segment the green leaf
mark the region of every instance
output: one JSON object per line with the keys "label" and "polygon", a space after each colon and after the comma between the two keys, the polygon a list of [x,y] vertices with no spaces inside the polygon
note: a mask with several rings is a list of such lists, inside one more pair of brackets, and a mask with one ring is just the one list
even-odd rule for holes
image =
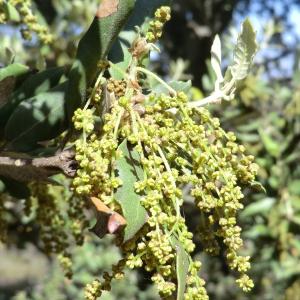
{"label": "green leaf", "polygon": [[256,34],[249,19],[246,19],[242,25],[242,31],[238,38],[236,46],[234,50],[234,64],[230,67],[232,77],[237,81],[242,80],[246,77],[249,72],[249,70],[258,47],[256,41]]}
{"label": "green leaf", "polygon": [[0,82],[4,79],[8,77],[16,77],[24,74],[28,72],[29,71],[29,67],[26,66],[18,63],[13,63],[15,64],[11,64],[3,68],[0,68]]}
{"label": "green leaf", "polygon": [[0,181],[0,194],[4,192],[6,187],[5,186],[4,182],[1,180]]}
{"label": "green leaf", "polygon": [[[106,58],[114,42],[122,28],[127,21],[134,8],[135,0],[105,0],[101,2],[100,7],[91,25],[79,43],[75,62],[74,63],[69,74],[69,85],[66,97],[68,118],[70,121],[75,110],[83,104],[86,98],[85,95],[87,87],[89,87],[95,78],[98,68],[97,64],[101,60]],[[107,9],[102,9],[104,5]]]}
{"label": "green leaf", "polygon": [[171,241],[176,251],[176,265],[177,283],[178,287],[177,288],[177,300],[181,300],[184,299],[184,293],[185,293],[187,277],[189,269],[189,258],[182,244],[173,236],[172,235]]}
{"label": "green leaf", "polygon": [[[137,37],[136,26],[141,27],[143,32],[145,27],[147,27],[150,20],[153,19],[156,9],[163,5],[169,5],[171,1],[167,0],[136,0],[135,8],[124,28],[119,35],[118,39],[116,41],[113,45],[111,50],[109,54],[109,60],[111,61],[119,68],[125,72],[130,62],[131,55],[128,50],[134,41]],[[112,77],[116,79],[123,79],[123,75],[122,72],[118,72],[116,68],[110,68],[109,71]],[[149,59],[144,59],[142,64],[147,64]]]}
{"label": "green leaf", "polygon": [[20,17],[19,13],[15,7],[9,3],[7,2],[2,3],[4,11],[6,17],[9,21],[18,22],[20,21]]}
{"label": "green leaf", "polygon": [[254,120],[250,122],[245,124],[245,123],[240,124],[242,125],[236,126],[236,129],[240,132],[250,132],[254,130],[258,130],[261,125],[261,124],[258,120]]}
{"label": "green leaf", "polygon": [[216,35],[213,43],[211,49],[211,65],[214,72],[219,83],[223,81],[223,77],[222,73],[221,64],[222,59],[221,54],[221,43],[220,39],[218,35]]}
{"label": "green leaf", "polygon": [[13,150],[18,151],[30,151],[37,147],[38,142],[49,140],[56,137],[65,130],[66,126],[64,103],[64,92],[66,88],[66,83],[60,85],[48,92],[42,93],[35,96],[20,103],[11,116],[8,121],[5,128],[5,137],[9,142],[8,146]]}
{"label": "green leaf", "polygon": [[[168,82],[168,85],[172,87],[175,91],[182,91],[187,94],[190,92],[192,85],[191,80],[187,81],[172,81]],[[163,85],[161,84],[157,84],[151,87],[152,92],[159,94],[163,93],[165,94],[169,94],[169,90]]]}
{"label": "green leaf", "polygon": [[[16,83],[16,79],[13,77],[7,77],[0,82],[0,113],[2,109],[2,107],[6,105],[10,96],[12,93]],[[1,115],[0,117],[0,123],[2,120]]]}
{"label": "green leaf", "polygon": [[276,202],[276,199],[267,197],[268,198],[265,198],[250,204],[246,206],[244,210],[240,213],[241,217],[249,217],[260,214],[268,214],[270,210]]}
{"label": "green leaf", "polygon": [[300,196],[300,179],[296,179],[289,182],[288,187],[288,189],[289,193],[295,195]]}
{"label": "green leaf", "polygon": [[280,182],[278,177],[276,176],[269,176],[268,178],[268,182],[271,187],[276,190],[280,190],[279,185],[280,187]]}
{"label": "green leaf", "polygon": [[138,181],[142,180],[144,176],[140,161],[140,157],[137,151],[130,149],[127,143],[126,139],[120,144],[119,149],[123,152],[123,157],[119,158],[116,163],[117,176],[122,180],[123,184],[117,190],[115,194],[115,198],[121,205],[124,217],[126,220],[127,224],[125,228],[124,241],[131,239],[139,230],[145,223],[147,215],[144,207],[140,204],[141,196],[135,192],[134,184]]}
{"label": "green leaf", "polygon": [[[17,78],[22,75],[27,73],[30,69],[26,66],[21,64],[16,63],[18,64],[11,64],[6,67],[2,68],[0,68],[0,110],[1,112],[3,106],[8,102],[9,98],[13,91],[16,85]],[[1,113],[0,115],[0,124],[2,120],[2,118]]]}
{"label": "green leaf", "polygon": [[254,133],[237,133],[236,135],[238,139],[244,143],[259,143],[260,141],[260,136],[258,134]]}
{"label": "green leaf", "polygon": [[256,225],[252,225],[249,230],[245,231],[244,234],[245,238],[251,239],[255,239],[259,237],[264,237],[269,236],[271,235],[270,228],[267,226],[262,224],[258,224]]}
{"label": "green leaf", "polygon": [[250,185],[252,188],[258,191],[260,191],[266,193],[266,189],[264,187],[260,182],[256,181],[252,181]]}
{"label": "green leaf", "polygon": [[280,156],[281,152],[281,145],[276,141],[262,129],[259,129],[259,134],[261,138],[261,140],[265,148],[270,155],[277,158]]}
{"label": "green leaf", "polygon": [[7,100],[6,104],[0,107],[0,126],[4,126],[7,121],[14,110],[19,104],[21,102],[26,99],[30,98],[34,96],[47,91],[56,86],[63,75],[65,71],[65,67],[56,67],[54,68],[50,68],[44,71],[36,73],[28,77],[16,91],[14,91],[12,95]]}
{"label": "green leaf", "polygon": [[122,57],[123,57],[122,61],[112,65],[109,69],[110,74],[112,78],[119,80],[125,79],[124,78],[124,74],[129,66],[130,62],[132,57],[130,51],[129,53],[128,47],[125,43],[120,41],[120,45],[122,53]]}
{"label": "green leaf", "polygon": [[228,67],[225,73],[223,84],[223,90],[228,95],[232,97],[235,89],[238,84],[241,80],[245,79],[249,72],[253,61],[254,56],[258,48],[256,41],[256,35],[254,30],[248,18],[242,23],[242,29],[241,33],[238,37],[237,43],[234,50],[234,64]]}

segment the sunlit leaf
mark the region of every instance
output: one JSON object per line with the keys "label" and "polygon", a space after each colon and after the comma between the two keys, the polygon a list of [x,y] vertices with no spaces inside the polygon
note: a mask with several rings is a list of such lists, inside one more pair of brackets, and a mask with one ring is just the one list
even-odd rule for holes
{"label": "sunlit leaf", "polygon": [[177,300],[181,300],[184,299],[184,295],[186,287],[187,277],[189,269],[189,258],[182,244],[173,236],[172,236],[171,240],[174,248],[176,249],[176,264],[177,284]]}
{"label": "sunlit leaf", "polygon": [[140,162],[140,157],[137,151],[133,149],[130,149],[126,139],[120,144],[119,148],[122,152],[123,156],[116,161],[116,165],[117,175],[122,181],[122,186],[119,187],[116,192],[115,195],[116,200],[120,203],[124,217],[126,220],[127,224],[125,228],[124,241],[131,239],[140,229],[145,223],[146,219],[146,211],[143,207],[140,202],[141,196],[135,192],[134,184],[138,181],[143,179],[144,174]]}
{"label": "sunlit leaf", "polygon": [[217,34],[212,45],[211,50],[211,65],[216,76],[218,81],[221,82],[223,81],[223,77],[221,67],[221,43],[220,39],[218,35]]}
{"label": "sunlit leaf", "polygon": [[29,67],[26,66],[18,63],[13,63],[15,64],[11,64],[3,68],[0,68],[0,81],[8,77],[16,77],[23,74],[27,73],[29,71]]}
{"label": "sunlit leaf", "polygon": [[234,50],[234,60],[233,64],[228,67],[225,73],[224,80],[221,89],[229,99],[233,98],[235,90],[238,84],[241,80],[245,79],[249,72],[253,61],[254,56],[257,50],[256,35],[254,30],[248,18],[242,23],[242,29],[241,33],[238,37],[237,43]]}
{"label": "sunlit leaf", "polygon": [[3,5],[3,9],[6,17],[9,21],[18,22],[20,21],[20,17],[19,13],[15,7],[8,2],[7,1],[3,1],[5,2],[1,5]]}
{"label": "sunlit leaf", "polygon": [[234,52],[234,63],[231,67],[231,73],[235,81],[236,80],[242,80],[247,76],[255,54],[257,50],[256,35],[251,23],[247,18],[242,25],[242,31],[238,38],[236,46]]}
{"label": "sunlit leaf", "polygon": [[[174,89],[176,91],[182,91],[186,93],[188,93],[190,90],[192,86],[192,84],[190,80],[188,81],[172,81],[168,82],[168,85]],[[169,93],[169,91],[165,86],[161,84],[157,84],[157,82],[155,82],[151,89],[153,93],[158,93],[158,94],[162,93],[167,94]]]}

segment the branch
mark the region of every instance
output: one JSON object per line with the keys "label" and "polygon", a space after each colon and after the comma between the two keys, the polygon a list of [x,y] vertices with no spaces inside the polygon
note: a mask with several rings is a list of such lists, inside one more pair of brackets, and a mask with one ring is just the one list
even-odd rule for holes
{"label": "branch", "polygon": [[[220,91],[212,93],[210,96],[209,96],[205,98],[195,101],[188,102],[187,104],[188,108],[193,108],[200,107],[213,103],[219,103],[224,97],[224,92]],[[172,108],[167,110],[172,114],[176,114],[177,112],[177,108]]]}
{"label": "branch", "polygon": [[35,181],[47,181],[49,176],[61,173],[69,177],[73,177],[75,176],[77,164],[74,158],[75,154],[73,150],[66,150],[54,156],[47,157],[35,158],[22,158],[22,154],[14,154],[12,155],[8,154],[0,155],[0,176],[8,177],[18,181],[24,182]]}

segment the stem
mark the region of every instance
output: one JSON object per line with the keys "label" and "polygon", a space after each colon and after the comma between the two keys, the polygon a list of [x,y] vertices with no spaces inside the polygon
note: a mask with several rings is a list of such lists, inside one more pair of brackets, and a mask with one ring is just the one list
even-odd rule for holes
{"label": "stem", "polygon": [[99,74],[95,84],[93,88],[92,92],[84,107],[84,110],[87,109],[91,101],[94,96],[103,76],[104,71],[102,70]]}
{"label": "stem", "polygon": [[118,131],[121,121],[124,111],[124,109],[123,109],[119,112],[116,123],[114,130],[114,139],[117,140]]}
{"label": "stem", "polygon": [[[124,109],[122,107],[117,116],[117,118],[116,123],[114,129],[114,139],[117,143],[118,141],[118,132],[122,118],[124,113]],[[111,166],[110,175],[113,180],[115,177],[115,172],[114,165],[116,158],[116,149],[114,149],[112,153],[111,160]],[[114,195],[114,189],[112,189],[111,192],[111,199],[112,199],[113,199]],[[110,201],[109,203],[111,203],[113,201],[111,200]],[[108,204],[107,202],[106,204]]]}
{"label": "stem", "polygon": [[166,87],[172,96],[174,96],[178,93],[175,90],[162,79],[158,76],[152,72],[142,67],[136,67],[136,70],[141,72],[152,77],[153,78],[157,81],[161,83],[164,87]]}
{"label": "stem", "polygon": [[[216,103],[220,101],[223,98],[224,94],[222,91],[217,91],[219,92],[215,92],[209,96],[200,100],[194,101],[187,103],[187,107],[190,108],[192,108],[201,107],[211,103]],[[176,108],[170,108],[172,109],[168,109],[167,111],[175,115],[177,113],[178,109]]]}
{"label": "stem", "polygon": [[[173,177],[171,169],[163,152],[160,146],[158,144],[157,146],[160,157],[161,155],[161,159],[162,159],[166,169],[170,174],[170,175],[173,180]],[[176,186],[175,182],[176,181],[172,180],[172,183],[174,187]]]}
{"label": "stem", "polygon": [[135,135],[138,136],[138,132],[137,121],[133,110],[131,108],[130,113],[130,114],[132,125],[132,130]]}
{"label": "stem", "polygon": [[[170,175],[170,177],[172,180],[172,184],[174,188],[176,188],[176,184],[174,178],[169,164],[160,146],[158,145],[157,144],[158,151],[161,158],[162,159],[164,164],[167,171]],[[180,214],[180,207],[178,201],[176,201],[176,208],[177,218]]]}
{"label": "stem", "polygon": [[8,154],[3,153],[0,157],[0,175],[9,178],[22,182],[37,181],[47,181],[49,176],[60,173],[62,173],[69,177],[73,177],[75,174],[77,166],[74,158],[75,154],[73,150],[65,150],[60,153],[53,156],[46,157],[30,158],[23,158],[22,154],[18,153],[6,153]]}
{"label": "stem", "polygon": [[207,97],[197,101],[193,101],[189,103],[188,102],[188,107],[191,108],[199,107],[204,106],[211,103],[215,103],[219,101],[223,98],[224,94],[222,91],[217,91],[219,92],[216,92]]}

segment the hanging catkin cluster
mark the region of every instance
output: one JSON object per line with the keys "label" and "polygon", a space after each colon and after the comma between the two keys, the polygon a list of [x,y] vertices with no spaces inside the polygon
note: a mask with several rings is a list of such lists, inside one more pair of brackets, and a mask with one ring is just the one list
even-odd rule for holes
{"label": "hanging catkin cluster", "polygon": [[[126,139],[140,155],[145,178],[135,184],[136,192],[144,195],[141,201],[148,213],[146,232],[141,236],[123,246],[127,266],[131,268],[143,266],[147,271],[154,272],[152,279],[157,285],[160,292],[164,297],[170,295],[177,289],[174,281],[176,277],[176,248],[172,237],[181,242],[186,252],[190,254],[194,251],[193,235],[188,229],[181,213],[183,203],[182,186],[191,185],[190,192],[199,211],[200,225],[200,236],[203,246],[208,253],[215,254],[219,252],[219,242],[221,239],[226,248],[226,255],[229,266],[240,273],[241,277],[237,281],[243,290],[248,291],[254,285],[246,274],[250,267],[249,257],[243,257],[237,254],[243,243],[240,235],[241,229],[237,224],[236,217],[238,210],[243,208],[241,186],[249,184],[253,181],[258,168],[253,162],[253,157],[244,154],[245,150],[243,146],[237,144],[233,133],[224,131],[220,126],[219,120],[212,117],[205,108],[187,108],[188,97],[182,92],[173,97],[162,94],[152,94],[146,97],[143,104],[144,110],[143,114],[136,110],[135,96],[124,96],[116,100],[110,113],[106,114],[103,130],[98,136],[94,132],[84,141],[77,141],[77,156],[80,166],[77,177],[73,182],[77,193],[96,196],[113,209],[118,209],[118,204],[113,197],[115,188],[123,184],[115,177],[114,162],[122,154],[118,149],[119,143]],[[204,282],[197,274],[201,264],[193,261],[190,255],[190,264],[188,286],[185,299],[207,299]],[[95,126],[92,117],[92,110],[78,110],[74,118],[76,128],[86,128],[88,132]],[[175,107],[178,111],[175,116],[169,110]],[[81,121],[81,127],[77,122]]]}
{"label": "hanging catkin cluster", "polygon": [[[117,190],[123,183],[117,174],[116,163],[124,154],[120,149],[121,142],[127,141],[128,147],[138,154],[144,175],[143,180],[137,180],[134,185],[135,192],[141,196],[141,204],[146,209],[148,217],[146,223],[133,239],[120,245],[124,257],[111,273],[104,275],[104,282],[97,281],[97,292],[91,293],[92,284],[87,290],[87,299],[93,299],[92,294],[100,294],[99,290],[110,290],[110,280],[121,277],[123,267],[135,268],[142,267],[152,274],[151,279],[156,285],[162,297],[168,297],[176,293],[177,273],[178,264],[176,260],[180,251],[184,251],[188,266],[184,296],[186,300],[198,299],[203,300],[208,299],[204,281],[199,274],[201,262],[193,260],[192,254],[195,249],[194,234],[188,229],[183,213],[183,187],[189,186],[189,193],[199,214],[199,227],[197,231],[203,248],[209,254],[216,255],[225,248],[227,262],[230,268],[240,274],[237,283],[245,291],[250,291],[254,284],[247,274],[250,267],[249,257],[240,256],[238,252],[242,246],[241,229],[237,224],[237,212],[243,208],[243,198],[242,187],[249,185],[254,181],[258,166],[254,162],[254,157],[245,154],[245,148],[237,143],[235,135],[222,129],[219,120],[211,116],[206,108],[189,106],[189,96],[180,90],[175,91],[169,86],[169,93],[144,92],[139,82],[139,71],[149,75],[149,71],[139,67],[138,53],[145,53],[133,47],[133,57],[131,65],[128,69],[128,74],[123,81],[101,78],[104,84],[107,80],[108,90],[112,99],[108,111],[100,116],[102,121],[98,122],[100,110],[96,101],[90,100],[91,104],[75,112],[73,120],[75,128],[83,133],[81,138],[76,141],[76,159],[79,164],[79,169],[73,183],[76,192],[80,195],[96,197],[110,208],[122,214],[122,210],[115,196]],[[149,41],[153,41],[157,37],[149,38],[158,30],[155,26],[158,18],[169,19],[169,10],[164,7],[157,11],[146,35]],[[144,43],[135,41],[136,48]],[[152,74],[154,79],[159,79],[156,75]],[[119,87],[122,82],[122,94]],[[161,83],[168,88],[167,83]]]}
{"label": "hanging catkin cluster", "polygon": [[[40,24],[39,20],[35,14],[32,10],[32,4],[31,0],[7,0],[7,4],[12,6],[18,12],[20,19],[20,24],[22,25],[21,32],[24,39],[28,40],[32,40],[32,33],[36,34],[41,42],[45,44],[49,44],[53,41],[53,37],[50,33],[48,27],[45,25]],[[6,13],[7,9],[5,8],[6,2],[5,0],[0,0],[0,23],[4,23],[10,20]]]}
{"label": "hanging catkin cluster", "polygon": [[44,252],[49,255],[53,254],[57,255],[59,262],[67,277],[72,277],[72,259],[69,247],[75,242],[78,245],[82,245],[83,241],[84,241],[83,230],[87,227],[88,223],[84,214],[86,203],[79,198],[73,196],[61,187],[43,183],[31,183],[31,197],[26,200],[25,212],[28,216],[31,215],[40,227],[40,236]]}

